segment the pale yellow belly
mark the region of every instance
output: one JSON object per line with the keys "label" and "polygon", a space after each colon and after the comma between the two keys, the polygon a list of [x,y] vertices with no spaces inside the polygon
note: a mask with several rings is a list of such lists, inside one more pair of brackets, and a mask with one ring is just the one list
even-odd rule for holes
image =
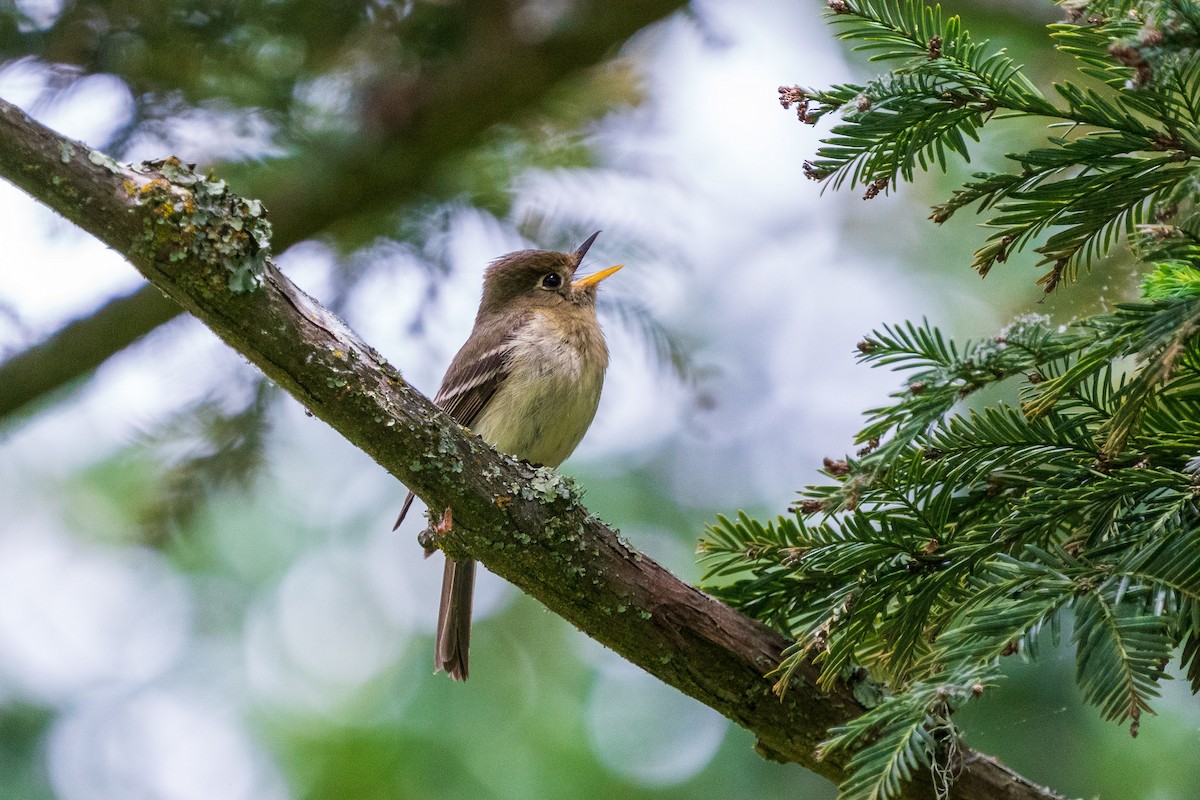
{"label": "pale yellow belly", "polygon": [[533,323],[527,333],[520,338],[515,348],[510,374],[471,426],[475,432],[499,450],[537,464],[557,467],[572,453],[583,437],[596,413],[607,359],[603,358],[593,364],[585,364],[579,350],[567,340],[556,336],[548,336]]}

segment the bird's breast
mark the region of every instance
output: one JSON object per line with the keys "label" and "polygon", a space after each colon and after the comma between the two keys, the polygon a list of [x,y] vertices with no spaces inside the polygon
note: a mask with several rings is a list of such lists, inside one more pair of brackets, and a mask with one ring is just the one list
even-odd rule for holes
{"label": "bird's breast", "polygon": [[608,359],[603,339],[593,319],[591,327],[559,322],[539,313],[514,336],[507,377],[473,424],[474,431],[501,451],[538,464],[556,467],[570,455],[583,437],[596,412]]}

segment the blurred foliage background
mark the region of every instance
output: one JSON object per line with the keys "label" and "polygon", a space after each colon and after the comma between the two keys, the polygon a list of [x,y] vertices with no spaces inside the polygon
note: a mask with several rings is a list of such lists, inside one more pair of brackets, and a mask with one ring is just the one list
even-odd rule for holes
{"label": "blurred foliage background", "polygon": [[[519,246],[564,248],[603,228],[589,260],[630,266],[606,286],[601,310],[615,360],[595,426],[566,469],[587,488],[592,509],[686,579],[698,578],[693,551],[704,524],[721,511],[782,512],[825,457],[844,453],[865,409],[889,392],[893,379],[853,366],[855,341],[878,323],[926,316],[957,336],[992,333],[1016,314],[1035,312],[1063,321],[1131,296],[1136,282],[1118,260],[1065,291],[1043,298],[1028,256],[980,282],[967,266],[981,236],[965,214],[940,230],[924,219],[969,167],[866,203],[847,193],[822,196],[800,171],[819,135],[777,107],[778,84],[826,84],[876,71],[836,46],[813,0],[755,0],[739,3],[616,0],[259,2],[9,0],[0,4],[0,95],[64,132],[130,161],[173,154],[204,166],[269,207],[279,265],[429,393],[471,325],[484,264]],[[480,583],[471,682],[460,686],[432,673],[432,629],[441,564],[422,560],[413,527],[389,532],[404,490],[139,280],[131,268],[6,185],[0,187],[0,798],[241,798],[832,797],[834,787],[800,769],[759,760],[748,734],[623,662],[497,580]],[[1069,795],[1190,800],[1200,794],[1195,758],[1200,711],[1182,688],[1133,741],[1074,698],[1068,665],[1011,665],[1012,679],[962,720],[973,744]],[[1059,11],[1041,0],[946,2],[977,36],[1001,41],[1046,84],[1069,66],[1046,48],[1044,27]],[[988,134],[987,159],[1046,132],[1012,127]]]}

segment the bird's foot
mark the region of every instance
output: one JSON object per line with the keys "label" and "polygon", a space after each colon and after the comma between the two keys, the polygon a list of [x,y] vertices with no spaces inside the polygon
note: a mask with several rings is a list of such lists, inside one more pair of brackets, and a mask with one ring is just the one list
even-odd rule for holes
{"label": "bird's foot", "polygon": [[447,506],[440,520],[433,523],[418,535],[418,542],[424,549],[426,558],[438,550],[437,540],[450,532],[453,528],[453,522],[452,509]]}

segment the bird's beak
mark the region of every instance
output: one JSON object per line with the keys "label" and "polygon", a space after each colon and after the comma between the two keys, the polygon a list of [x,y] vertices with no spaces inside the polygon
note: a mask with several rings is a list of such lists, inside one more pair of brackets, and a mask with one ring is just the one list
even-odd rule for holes
{"label": "bird's beak", "polygon": [[579,246],[575,252],[578,262],[581,262],[591,246],[602,231],[596,231],[591,235]]}
{"label": "bird's beak", "polygon": [[607,277],[622,269],[624,266],[619,264],[575,280],[572,283],[572,288],[576,290],[584,289],[594,286]]}

